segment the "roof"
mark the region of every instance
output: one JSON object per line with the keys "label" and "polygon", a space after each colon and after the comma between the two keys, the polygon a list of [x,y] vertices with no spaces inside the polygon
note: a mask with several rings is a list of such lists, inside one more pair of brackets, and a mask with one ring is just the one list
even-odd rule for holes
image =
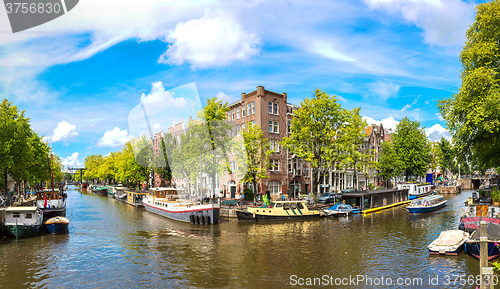
{"label": "roof", "polygon": [[370,135],[372,131],[372,126],[369,126],[365,128],[365,131],[366,135]]}
{"label": "roof", "polygon": [[30,211],[36,211],[37,209],[37,207],[35,206],[22,206],[18,207],[9,207],[4,211],[9,212],[13,212]]}
{"label": "roof", "polygon": [[[380,189],[382,190],[377,190],[361,191],[349,193],[345,193],[341,195],[344,197],[361,197],[378,194],[391,193],[401,191],[403,190],[397,189]],[[408,189],[403,189],[406,190]]]}

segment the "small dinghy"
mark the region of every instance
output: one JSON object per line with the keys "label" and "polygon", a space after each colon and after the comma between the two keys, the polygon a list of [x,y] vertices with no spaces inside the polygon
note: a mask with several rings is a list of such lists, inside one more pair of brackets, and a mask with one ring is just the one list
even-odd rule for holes
{"label": "small dinghy", "polygon": [[[500,241],[500,225],[492,223],[486,223],[487,246],[488,260],[500,257],[500,250],[498,244]],[[472,233],[468,241],[466,241],[466,251],[478,259],[480,258],[480,230],[478,229]]]}
{"label": "small dinghy", "polygon": [[464,244],[469,238],[469,233],[461,230],[447,230],[442,232],[441,232],[439,237],[431,243],[428,247],[430,254],[434,254],[457,255],[464,248]]}
{"label": "small dinghy", "polygon": [[45,224],[46,228],[50,233],[55,234],[59,234],[64,233],[68,231],[69,219],[66,218],[61,216],[57,216],[47,220],[44,224]]}

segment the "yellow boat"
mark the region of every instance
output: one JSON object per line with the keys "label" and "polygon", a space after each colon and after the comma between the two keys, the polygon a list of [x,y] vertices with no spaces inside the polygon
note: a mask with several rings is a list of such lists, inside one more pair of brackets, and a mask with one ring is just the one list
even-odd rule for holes
{"label": "yellow boat", "polygon": [[305,219],[316,218],[320,217],[320,212],[316,210],[310,210],[307,206],[307,201],[273,201],[270,206],[250,207],[245,208],[247,209],[237,209],[236,212],[238,220],[253,220],[257,221],[274,220],[278,220]]}

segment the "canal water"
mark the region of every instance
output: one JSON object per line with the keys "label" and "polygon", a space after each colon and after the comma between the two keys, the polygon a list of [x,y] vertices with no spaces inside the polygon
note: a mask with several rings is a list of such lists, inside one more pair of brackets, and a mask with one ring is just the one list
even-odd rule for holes
{"label": "canal water", "polygon": [[[0,246],[0,288],[189,288],[290,288],[314,284],[332,288],[475,288],[476,285],[464,284],[463,280],[475,278],[479,271],[479,261],[463,253],[457,256],[429,256],[427,246],[444,230],[457,228],[464,202],[471,192],[447,196],[448,205],[439,211],[423,215],[409,215],[402,206],[366,216],[330,218],[299,222],[258,223],[221,220],[220,224],[212,226],[192,225],[173,221],[111,199],[102,197],[70,187],[67,202],[67,216],[70,220],[69,234],[63,235],[48,235],[20,240],[6,239]],[[343,286],[347,282],[357,282]]]}

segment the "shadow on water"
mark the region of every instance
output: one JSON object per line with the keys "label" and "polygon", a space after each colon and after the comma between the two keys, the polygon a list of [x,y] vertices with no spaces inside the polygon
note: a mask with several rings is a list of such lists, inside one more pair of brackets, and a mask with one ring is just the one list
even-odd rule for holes
{"label": "shadow on water", "polygon": [[[111,287],[138,288],[174,287],[271,288],[290,287],[292,275],[303,278],[321,277],[325,275],[335,278],[344,278],[358,275],[371,277],[400,278],[423,278],[425,286],[406,286],[406,288],[462,288],[462,286],[431,286],[425,283],[430,276],[443,277],[450,274],[477,275],[478,263],[476,259],[463,253],[458,256],[428,256],[427,245],[435,239],[441,231],[458,227],[461,206],[470,193],[446,196],[449,201],[447,208],[428,214],[410,215],[402,206],[365,216],[359,215],[337,218],[325,218],[309,221],[264,223],[225,221],[213,226],[194,225],[173,221],[112,199],[70,189],[67,208],[67,216],[70,220],[70,231],[68,235],[55,236],[51,235],[8,242],[0,246],[0,285],[9,288],[43,287],[58,288],[92,287],[103,288]],[[380,288],[385,286],[360,284],[357,288]]]}

